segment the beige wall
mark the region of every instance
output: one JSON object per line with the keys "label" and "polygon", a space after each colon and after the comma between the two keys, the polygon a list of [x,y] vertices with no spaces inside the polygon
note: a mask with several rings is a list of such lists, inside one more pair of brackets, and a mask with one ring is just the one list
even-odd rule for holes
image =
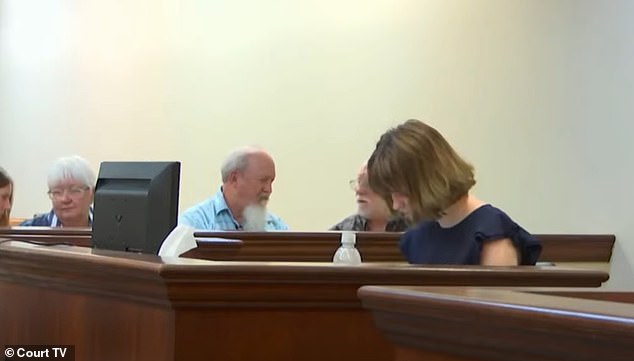
{"label": "beige wall", "polygon": [[634,1],[493,0],[448,0],[192,1],[163,0],[73,1],[0,0],[0,164],[9,170],[17,181],[15,216],[26,216],[49,208],[44,179],[48,164],[57,156],[80,153],[97,168],[101,160],[182,160],[181,210],[210,195],[219,184],[219,164],[226,153],[237,145],[256,143],[271,149],[279,169],[271,208],[297,230],[323,230],[354,210],[353,196],[347,185],[361,162],[366,159],[379,135],[389,126],[413,116],[435,124],[477,168],[477,195],[499,206],[534,233],[615,233],[618,239],[610,286],[634,288],[634,202],[634,124]]}

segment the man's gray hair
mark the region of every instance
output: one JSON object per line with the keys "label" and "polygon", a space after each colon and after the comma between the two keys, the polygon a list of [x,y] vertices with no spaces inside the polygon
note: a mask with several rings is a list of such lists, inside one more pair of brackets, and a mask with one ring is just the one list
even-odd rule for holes
{"label": "man's gray hair", "polygon": [[94,173],[85,159],[76,155],[58,158],[52,165],[48,172],[47,183],[49,188],[55,187],[57,184],[66,179],[72,179],[77,180],[86,186],[90,187],[91,189],[95,187],[96,178]]}
{"label": "man's gray hair", "polygon": [[241,147],[234,150],[226,157],[222,165],[221,172],[222,182],[227,182],[232,172],[236,171],[240,172],[247,168],[249,156],[255,153],[264,152],[266,151],[262,148],[257,146],[244,146],[246,147]]}

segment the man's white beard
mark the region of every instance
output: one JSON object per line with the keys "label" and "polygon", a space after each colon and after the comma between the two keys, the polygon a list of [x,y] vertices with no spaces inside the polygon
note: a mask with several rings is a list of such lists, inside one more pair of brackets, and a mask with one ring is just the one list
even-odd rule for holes
{"label": "man's white beard", "polygon": [[266,205],[254,204],[246,207],[243,212],[244,223],[243,226],[243,230],[248,231],[265,231],[266,219],[267,214]]}

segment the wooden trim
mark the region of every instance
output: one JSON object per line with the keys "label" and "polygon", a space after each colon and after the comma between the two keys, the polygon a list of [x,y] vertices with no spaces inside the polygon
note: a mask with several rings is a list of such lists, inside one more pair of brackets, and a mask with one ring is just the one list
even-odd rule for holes
{"label": "wooden trim", "polygon": [[[257,300],[272,307],[291,307],[319,300],[322,306],[331,303],[339,306],[357,304],[356,290],[363,285],[370,284],[517,286],[554,287],[598,287],[609,278],[606,272],[591,270],[580,270],[551,267],[529,267],[435,266],[418,267],[410,265],[377,263],[358,266],[341,266],[330,263],[292,262],[219,262],[180,258],[162,258],[158,256],[99,250],[82,247],[66,247],[22,246],[10,242],[0,244],[0,279],[15,282],[19,281],[54,288],[59,286],[77,292],[102,292],[104,296],[112,294],[124,294],[128,297],[153,303],[163,284],[168,284],[168,291],[182,295],[171,299],[173,303],[192,305],[202,301],[205,305],[214,303],[222,307],[230,303],[251,303]],[[347,292],[338,292],[343,286]]]}
{"label": "wooden trim", "polygon": [[38,227],[34,226],[30,227],[18,226],[12,227],[0,227],[0,236],[9,235],[15,236],[26,235],[55,236],[87,237],[90,238],[92,234],[92,230],[90,228],[58,227]]}
{"label": "wooden trim", "polygon": [[[340,232],[201,232],[195,232],[195,237],[199,239],[199,247],[203,250],[206,246],[204,242],[204,238],[225,238],[242,240],[244,244],[243,248],[231,257],[242,260],[308,261],[315,261],[324,262],[330,260],[339,245]],[[537,234],[536,237],[542,242],[543,250],[539,262],[598,262],[609,263],[615,239],[614,235]],[[404,260],[398,248],[398,241],[403,233],[389,232],[357,232],[357,246],[364,260],[368,262],[403,262]],[[301,248],[293,245],[301,242]]]}
{"label": "wooden trim", "polygon": [[[340,243],[340,232],[215,232],[201,231],[194,234],[198,240],[199,248],[188,253],[187,257],[218,260],[265,261],[286,261],[329,262]],[[535,236],[542,241],[543,249],[539,262],[596,262],[609,263],[615,241],[615,235],[605,234],[586,235],[582,234],[539,234]],[[62,239],[75,245],[91,246],[91,230],[87,228],[14,227],[0,227],[0,238],[26,239],[28,240],[58,242]],[[404,262],[397,243],[402,233],[380,232],[357,232],[357,246],[365,262]],[[241,240],[242,244],[228,242],[223,244],[216,241],[210,242],[205,240],[212,238],[219,238]]]}
{"label": "wooden trim", "polygon": [[543,249],[540,257],[540,261],[558,262],[610,262],[611,257],[615,240],[615,235],[605,234],[583,235],[585,234],[540,234],[535,236],[543,243]]}
{"label": "wooden trim", "polygon": [[88,228],[47,227],[31,227],[15,226],[13,227],[0,227],[0,238],[6,238],[18,240],[23,240],[46,243],[65,243],[71,245],[86,247],[91,247],[92,230]]}

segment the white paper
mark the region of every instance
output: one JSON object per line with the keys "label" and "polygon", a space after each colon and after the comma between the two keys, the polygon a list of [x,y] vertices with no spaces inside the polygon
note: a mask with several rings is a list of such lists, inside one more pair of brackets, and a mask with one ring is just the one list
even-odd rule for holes
{"label": "white paper", "polygon": [[197,247],[197,243],[194,237],[194,228],[184,225],[179,225],[172,230],[172,231],[166,238],[162,244],[158,254],[159,256],[170,257],[177,257],[186,252]]}

